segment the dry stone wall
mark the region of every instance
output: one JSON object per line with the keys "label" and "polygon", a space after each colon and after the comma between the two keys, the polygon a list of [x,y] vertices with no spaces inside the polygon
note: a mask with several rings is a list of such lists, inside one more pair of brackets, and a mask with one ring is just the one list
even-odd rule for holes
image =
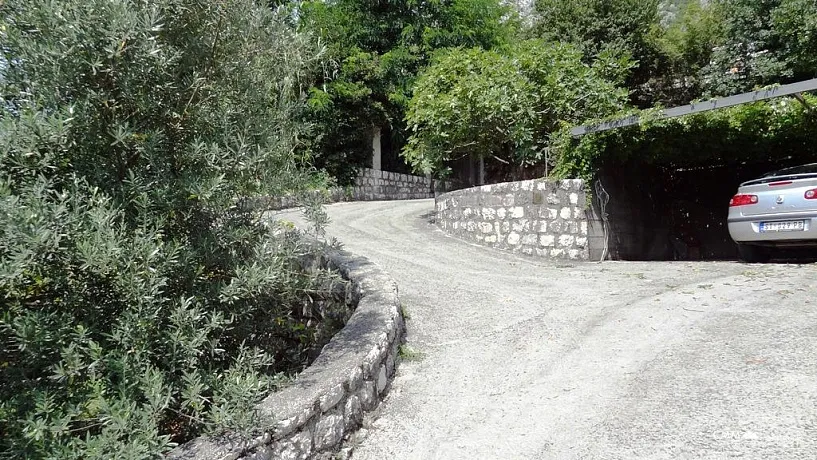
{"label": "dry stone wall", "polygon": [[[362,168],[357,178],[355,186],[346,188],[336,187],[329,190],[328,202],[391,200],[421,199],[434,198],[434,193],[453,189],[452,183],[436,180],[426,177],[389,172],[367,168]],[[269,209],[284,209],[299,206],[298,198],[294,196],[283,196],[255,200],[252,205]]]}
{"label": "dry stone wall", "polygon": [[298,376],[293,384],[267,397],[258,407],[261,418],[265,423],[252,438],[229,435],[213,438],[203,437],[179,447],[169,454],[169,459],[212,460],[303,460],[317,458],[330,458],[345,436],[360,427],[364,412],[373,410],[384,396],[394,375],[399,347],[405,335],[405,325],[398,296],[397,286],[393,279],[368,260],[342,251],[331,251],[326,256],[328,260],[315,262],[338,269],[351,284],[348,301],[358,303],[355,311],[344,328],[335,335],[312,364]]}
{"label": "dry stone wall", "polygon": [[487,185],[446,193],[436,198],[436,217],[438,225],[445,232],[461,238],[494,247],[552,259],[587,260],[602,242],[603,237],[593,230],[599,226],[588,204],[584,181],[577,179],[554,181],[539,179]]}

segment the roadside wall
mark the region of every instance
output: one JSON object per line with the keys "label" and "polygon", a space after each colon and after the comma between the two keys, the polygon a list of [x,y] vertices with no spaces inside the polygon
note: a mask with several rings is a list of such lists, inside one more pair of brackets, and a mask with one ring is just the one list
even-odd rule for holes
{"label": "roadside wall", "polygon": [[[422,199],[433,198],[436,194],[455,188],[452,182],[436,180],[427,177],[396,173],[368,168],[362,168],[356,180],[356,185],[352,187],[336,187],[328,190],[328,202],[393,200]],[[261,198],[252,201],[253,206],[273,210],[290,208],[300,206],[298,196],[287,195],[279,197]]]}
{"label": "roadside wall", "polygon": [[442,194],[436,198],[436,217],[438,225],[445,232],[463,239],[494,247],[550,259],[587,260],[599,260],[604,246],[604,233],[601,221],[588,203],[584,180],[574,179],[555,181],[536,179],[532,180],[486,185]]}
{"label": "roadside wall", "polygon": [[198,438],[175,449],[166,457],[171,460],[293,460],[335,458],[333,453],[345,437],[361,426],[364,412],[373,410],[388,391],[399,356],[399,347],[405,335],[405,327],[396,284],[392,278],[367,259],[340,250],[327,250],[324,260],[313,261],[318,266],[326,266],[339,270],[342,276],[351,282],[351,288],[347,295],[347,301],[356,304],[356,309],[343,329],[334,336],[311,365],[300,374],[292,384],[270,395],[257,406],[263,424],[253,437],[242,437],[235,434]]}

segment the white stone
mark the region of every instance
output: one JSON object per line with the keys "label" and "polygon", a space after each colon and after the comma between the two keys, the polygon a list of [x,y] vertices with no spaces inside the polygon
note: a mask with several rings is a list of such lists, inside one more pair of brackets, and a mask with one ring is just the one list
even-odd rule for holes
{"label": "white stone", "polygon": [[496,243],[497,241],[497,236],[495,235],[485,236],[484,241],[487,243]]}
{"label": "white stone", "polygon": [[575,242],[575,243],[578,247],[582,248],[586,247],[587,242],[587,238],[585,237],[576,237]]}
{"label": "white stone", "polygon": [[342,438],[344,429],[344,421],[342,415],[325,415],[322,419],[318,421],[315,427],[315,431],[313,441],[315,450],[319,451],[325,449],[335,446]]}
{"label": "white stone", "polygon": [[536,245],[537,243],[537,235],[535,234],[528,234],[522,237],[522,244],[527,245]]}
{"label": "white stone", "polygon": [[580,255],[580,251],[576,249],[571,249],[569,250],[568,251],[568,258],[572,260],[576,260],[579,259]]}
{"label": "white stone", "polygon": [[577,205],[579,197],[577,193],[570,193],[569,198],[570,204],[575,205]]}
{"label": "white stone", "polygon": [[563,257],[565,253],[563,249],[552,249],[550,252],[550,257],[555,259]]}
{"label": "white stone", "polygon": [[587,235],[588,233],[588,223],[586,222],[581,222],[580,225],[580,234],[583,235]]}
{"label": "white stone", "polygon": [[344,395],[344,390],[342,384],[338,384],[330,388],[328,392],[320,397],[320,406],[322,412],[326,412],[331,409],[341,401]]}
{"label": "white stone", "polygon": [[350,396],[345,405],[344,412],[345,424],[347,429],[349,429],[358,426],[362,420],[362,409],[359,398],[355,395]]}
{"label": "white stone", "polygon": [[377,379],[377,390],[378,394],[382,393],[385,389],[388,382],[386,369],[386,365],[381,365],[379,373]]}
{"label": "white stone", "polygon": [[502,198],[502,205],[507,207],[512,206],[514,205],[515,199],[514,195],[513,194],[509,194]]}
{"label": "white stone", "polygon": [[505,208],[498,208],[496,211],[496,213],[497,219],[502,220],[506,217],[506,212]]}
{"label": "white stone", "polygon": [[571,217],[571,211],[569,207],[563,207],[560,212],[559,215],[562,219],[570,219]]}
{"label": "white stone", "polygon": [[553,193],[551,193],[546,197],[547,204],[554,205],[558,205],[560,204],[560,200],[557,194]]}
{"label": "white stone", "polygon": [[365,381],[362,385],[361,389],[358,391],[357,395],[360,400],[362,407],[366,410],[370,410],[376,405],[377,401],[376,394],[376,390],[374,382],[370,381]]}
{"label": "white stone", "polygon": [[506,233],[510,231],[510,223],[508,222],[502,222],[501,231],[502,234]]}
{"label": "white stone", "polygon": [[548,219],[553,220],[557,219],[558,217],[558,209],[554,208],[548,208]]}
{"label": "white stone", "polygon": [[493,230],[493,226],[491,223],[485,222],[481,222],[479,225],[480,229],[482,233],[491,233]]}
{"label": "white stone", "polygon": [[552,235],[542,235],[540,238],[540,245],[544,247],[553,247],[555,244],[555,237]]}
{"label": "white stone", "polygon": [[513,232],[508,235],[507,242],[510,245],[517,246],[520,242],[520,235],[517,233]]}
{"label": "white stone", "polygon": [[546,233],[547,231],[547,221],[543,220],[538,223],[538,226],[537,231],[540,233]]}
{"label": "white stone", "polygon": [[511,217],[514,218],[522,218],[524,215],[524,208],[522,207],[515,207],[511,209]]}
{"label": "white stone", "polygon": [[582,219],[583,209],[579,207],[575,207],[573,210],[573,218],[576,219]]}
{"label": "white stone", "polygon": [[287,441],[282,442],[274,449],[273,456],[274,459],[287,460],[303,460],[308,459],[312,451],[312,434],[307,430],[295,435]]}
{"label": "white stone", "polygon": [[559,246],[562,247],[569,247],[573,245],[574,241],[574,237],[571,235],[561,235],[559,238]]}
{"label": "white stone", "polygon": [[545,181],[539,181],[536,185],[537,190],[538,190],[542,191],[547,189],[547,182]]}
{"label": "white stone", "polygon": [[482,210],[482,214],[483,218],[488,220],[492,220],[496,217],[496,213],[494,209],[490,208],[483,208]]}
{"label": "white stone", "polygon": [[570,190],[570,189],[572,185],[570,180],[568,179],[564,180],[561,180],[559,184],[559,187],[563,190]]}
{"label": "white stone", "polygon": [[470,217],[473,213],[472,209],[470,208],[464,208],[462,212],[463,217],[466,218]]}

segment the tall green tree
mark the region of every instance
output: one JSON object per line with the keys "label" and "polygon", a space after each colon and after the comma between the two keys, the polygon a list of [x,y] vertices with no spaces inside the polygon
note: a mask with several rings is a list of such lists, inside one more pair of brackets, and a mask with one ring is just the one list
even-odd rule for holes
{"label": "tall green tree", "polygon": [[574,123],[603,114],[610,114],[622,109],[628,92],[615,84],[625,78],[631,63],[604,52],[591,66],[582,61],[582,54],[576,47],[566,44],[547,44],[539,40],[528,40],[499,51],[478,49],[452,49],[438,56],[430,67],[422,72],[409,105],[407,120],[411,136],[403,153],[408,162],[416,169],[427,173],[437,173],[444,170],[446,162],[470,155],[510,164],[518,170],[544,161],[549,135],[564,123]]}
{"label": "tall green tree", "polygon": [[713,52],[711,64],[701,71],[711,95],[726,95],[750,90],[759,86],[817,77],[817,3],[807,0],[716,0],[715,5],[719,9],[722,20],[723,38]]}
{"label": "tall green tree", "polygon": [[319,36],[329,48],[323,74],[311,90],[309,104],[311,111],[307,119],[317,123],[316,135],[312,139],[316,166],[327,169],[343,183],[352,182],[357,167],[366,165],[370,157],[369,136],[373,127],[389,128],[397,151],[405,140],[403,118],[418,71],[427,64],[435,50],[455,46],[491,48],[507,42],[515,32],[509,9],[494,0],[409,1],[403,0],[385,1],[340,0],[335,2],[312,1],[300,5],[301,26]]}
{"label": "tall green tree", "polygon": [[660,34],[659,0],[536,0],[534,4],[536,19],[531,32],[547,41],[572,43],[580,48],[588,62],[602,52],[615,53],[631,57],[637,64],[628,78],[627,85],[633,94],[633,101],[642,105],[649,105],[653,102],[649,91],[640,87],[659,71],[660,61],[660,51],[657,40]]}

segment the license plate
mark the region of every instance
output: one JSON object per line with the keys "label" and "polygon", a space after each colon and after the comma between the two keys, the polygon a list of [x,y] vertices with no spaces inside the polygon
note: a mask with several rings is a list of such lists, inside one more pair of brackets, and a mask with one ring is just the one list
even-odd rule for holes
{"label": "license plate", "polygon": [[805,221],[801,220],[796,221],[788,221],[766,222],[761,222],[759,227],[760,232],[780,232],[801,231],[805,231]]}

